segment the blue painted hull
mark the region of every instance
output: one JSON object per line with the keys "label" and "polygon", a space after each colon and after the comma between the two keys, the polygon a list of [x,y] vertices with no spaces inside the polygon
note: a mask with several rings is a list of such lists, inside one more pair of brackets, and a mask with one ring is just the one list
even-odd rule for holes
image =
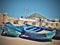
{"label": "blue painted hull", "polygon": [[60,29],[56,29],[56,33],[55,37],[60,38]]}
{"label": "blue painted hull", "polygon": [[[44,29],[40,27],[33,26],[28,24],[25,24],[21,26],[16,27],[12,25],[12,24],[8,22],[8,23],[5,24],[5,25],[8,29],[9,30],[11,31],[14,30],[12,34],[11,35],[15,32],[16,34],[16,31],[21,33],[21,37],[25,37],[33,39],[43,39],[41,40],[47,39],[51,40],[53,36],[54,38],[56,31],[57,30],[50,31],[47,33],[43,33],[41,34],[37,33],[44,30]],[[16,35],[15,33],[14,35]],[[8,32],[8,34],[9,34],[9,33]],[[24,35],[26,36],[23,36]]]}
{"label": "blue painted hull", "polygon": [[[39,39],[43,40],[47,39],[50,40],[55,36],[56,32],[56,30],[49,31],[48,33],[41,33],[39,34],[38,32],[45,30],[43,29],[42,28],[30,25],[27,24],[27,26],[25,23],[24,28],[26,37],[34,39]],[[24,37],[23,35],[22,37]],[[36,30],[36,28],[37,28],[37,29]],[[38,29],[39,29],[39,30],[38,31]]]}
{"label": "blue painted hull", "polygon": [[[37,39],[45,40],[46,39],[50,40],[51,39],[55,36],[55,31],[56,33],[55,29],[54,31],[47,33],[43,34],[33,33],[26,31],[25,36],[26,34],[25,38],[27,35],[28,38]],[[23,35],[22,37],[24,37]]]}
{"label": "blue painted hull", "polygon": [[13,30],[7,30],[3,32],[2,35],[12,37],[19,37],[20,34],[17,32]]}
{"label": "blue painted hull", "polygon": [[0,29],[0,35],[1,35],[3,30]]}
{"label": "blue painted hull", "polygon": [[17,28],[9,22],[5,23],[4,25],[6,29],[4,29],[3,35],[5,35],[13,37],[20,37],[18,36],[22,34],[20,33],[24,33],[23,32],[21,29]]}

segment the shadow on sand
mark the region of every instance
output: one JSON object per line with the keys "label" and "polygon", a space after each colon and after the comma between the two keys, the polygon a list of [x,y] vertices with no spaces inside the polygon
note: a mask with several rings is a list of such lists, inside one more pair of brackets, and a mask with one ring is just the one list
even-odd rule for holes
{"label": "shadow on sand", "polygon": [[60,37],[56,37],[58,36],[54,37],[53,38],[53,39],[58,40],[60,40]]}

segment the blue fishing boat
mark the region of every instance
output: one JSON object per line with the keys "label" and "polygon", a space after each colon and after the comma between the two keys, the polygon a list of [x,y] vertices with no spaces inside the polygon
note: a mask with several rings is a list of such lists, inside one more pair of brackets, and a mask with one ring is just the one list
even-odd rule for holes
{"label": "blue fishing boat", "polygon": [[25,32],[25,34],[20,37],[25,37],[29,38],[34,39],[47,40],[52,40],[52,39],[55,35],[56,34],[56,30],[50,30],[52,31],[44,30],[45,29],[40,27],[29,25],[30,24],[25,24],[23,25]]}
{"label": "blue fishing boat", "polygon": [[24,32],[18,28],[17,28],[9,22],[7,22],[3,25],[7,28],[5,29],[4,30],[3,35],[5,35],[15,37],[19,37],[19,35],[20,35]]}
{"label": "blue fishing boat", "polygon": [[56,36],[55,34],[54,38],[59,39],[60,39],[60,29],[56,29]]}
{"label": "blue fishing boat", "polygon": [[0,35],[1,35],[3,30],[0,29]]}
{"label": "blue fishing boat", "polygon": [[0,36],[2,34],[3,30],[2,31],[2,26],[0,24]]}
{"label": "blue fishing boat", "polygon": [[[56,34],[56,30],[45,30],[44,28],[41,27],[33,26],[33,25],[25,24],[21,26],[15,26],[10,23],[10,22],[5,23],[5,25],[9,31],[9,32],[7,31],[8,33],[7,34],[15,36],[14,35],[17,36],[16,33],[18,33],[18,35],[20,35],[20,37],[32,38],[31,39],[46,40],[47,38],[48,40],[52,40],[52,39],[55,35]],[[10,33],[9,33],[10,32]],[[15,32],[15,33],[14,32]],[[14,33],[14,34],[13,34]],[[20,34],[19,34],[20,33]]]}

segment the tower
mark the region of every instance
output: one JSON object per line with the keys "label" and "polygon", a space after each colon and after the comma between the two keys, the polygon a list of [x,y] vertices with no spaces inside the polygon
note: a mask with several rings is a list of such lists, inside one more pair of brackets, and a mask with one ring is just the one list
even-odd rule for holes
{"label": "tower", "polygon": [[8,22],[8,13],[4,13],[3,16],[3,20],[4,24],[6,22]]}
{"label": "tower", "polygon": [[25,15],[24,13],[26,19],[27,16],[28,10],[27,8],[26,8],[24,8],[24,11]]}

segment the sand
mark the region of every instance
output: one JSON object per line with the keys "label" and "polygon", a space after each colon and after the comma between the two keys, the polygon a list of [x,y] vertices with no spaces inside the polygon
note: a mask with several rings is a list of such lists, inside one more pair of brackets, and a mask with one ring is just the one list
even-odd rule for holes
{"label": "sand", "polygon": [[4,36],[0,36],[0,45],[60,45],[60,40],[54,40],[54,39],[50,42],[42,42],[34,41],[26,39],[18,38],[8,37]]}

